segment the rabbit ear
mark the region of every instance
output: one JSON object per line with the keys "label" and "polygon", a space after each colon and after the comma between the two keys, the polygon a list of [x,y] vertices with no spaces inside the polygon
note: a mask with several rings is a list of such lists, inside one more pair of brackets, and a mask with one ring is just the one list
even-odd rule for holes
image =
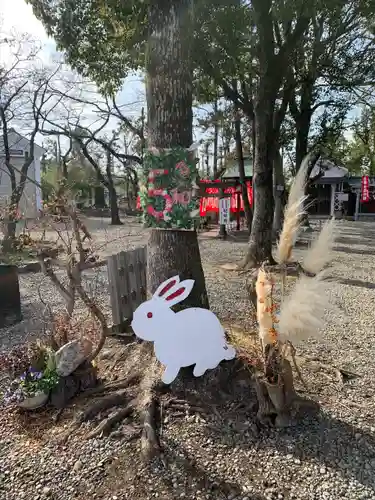
{"label": "rabbit ear", "polygon": [[166,304],[170,307],[184,300],[190,293],[194,285],[194,280],[189,279],[181,282],[179,285],[175,287],[166,294],[165,298]]}
{"label": "rabbit ear", "polygon": [[178,275],[177,275],[163,282],[157,289],[153,295],[154,298],[165,298],[165,297],[167,293],[171,293],[174,289],[180,283],[180,279]]}

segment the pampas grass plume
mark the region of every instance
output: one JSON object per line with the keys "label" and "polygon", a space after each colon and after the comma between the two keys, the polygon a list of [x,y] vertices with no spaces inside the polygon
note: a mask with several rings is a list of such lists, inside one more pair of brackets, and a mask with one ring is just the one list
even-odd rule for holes
{"label": "pampas grass plume", "polygon": [[328,283],[324,278],[324,272],[321,272],[313,278],[302,276],[297,283],[293,291],[282,304],[279,319],[279,333],[282,340],[289,340],[293,343],[297,343],[310,337],[319,337],[319,331],[324,325],[325,312],[328,305],[328,299],[326,293]]}
{"label": "pampas grass plume", "polygon": [[283,228],[280,237],[277,248],[277,259],[280,264],[285,264],[290,258],[292,249],[295,243],[299,229],[300,229],[301,219],[304,213],[304,203],[307,198],[305,194],[306,175],[309,162],[309,155],[303,161],[291,187],[285,212]]}
{"label": "pampas grass plume", "polygon": [[333,258],[333,248],[336,232],[336,225],[333,218],[325,223],[318,237],[313,241],[311,246],[306,253],[303,262],[303,268],[308,272],[316,274],[320,272]]}

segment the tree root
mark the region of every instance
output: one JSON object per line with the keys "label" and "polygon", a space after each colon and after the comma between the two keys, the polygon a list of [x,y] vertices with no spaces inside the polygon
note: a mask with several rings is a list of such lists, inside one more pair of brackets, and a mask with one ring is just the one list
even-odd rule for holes
{"label": "tree root", "polygon": [[120,429],[112,431],[110,435],[111,435],[111,437],[116,439],[116,438],[124,440],[124,441],[128,442],[134,439],[139,438],[142,432],[142,428],[140,426],[136,425],[130,425],[126,424],[120,427]]}
{"label": "tree root", "polygon": [[143,430],[141,440],[141,448],[143,457],[146,461],[154,458],[160,454],[161,450],[157,428],[157,419],[158,399],[154,394],[150,394],[147,399],[145,406],[142,413]]}
{"label": "tree root", "polygon": [[83,423],[94,418],[101,412],[109,409],[113,407],[118,405],[122,405],[125,401],[126,391],[121,391],[107,396],[106,396],[92,404],[76,418],[75,424],[79,426]]}
{"label": "tree root", "polygon": [[[91,404],[82,412],[75,419],[67,432],[62,435],[59,440],[59,444],[64,444],[79,428],[83,423],[93,419],[101,412],[108,410],[116,406],[123,406],[126,401],[126,389],[106,396]],[[100,425],[93,431],[93,435],[97,435],[107,430],[107,426],[109,428],[126,416],[126,409],[128,413],[130,408],[134,408],[133,402],[131,402],[123,409],[124,413],[120,413],[121,410],[103,421],[104,427],[99,429]]]}
{"label": "tree root", "polygon": [[128,354],[129,347],[133,346],[137,343],[133,342],[128,344],[121,350],[120,350],[118,354],[116,355],[114,360],[109,368],[109,371],[112,372],[118,363],[124,359]]}
{"label": "tree root", "polygon": [[185,413],[187,412],[206,413],[204,409],[197,405],[193,405],[187,402],[187,401],[176,399],[171,399],[163,406],[167,409],[170,409],[174,411],[180,411]]}
{"label": "tree root", "polygon": [[133,374],[126,378],[107,383],[91,389],[89,389],[80,394],[81,399],[82,398],[94,396],[98,396],[102,395],[106,392],[114,390],[124,389],[130,386],[137,384],[141,378],[141,374],[138,372]]}
{"label": "tree root", "polygon": [[92,431],[87,434],[86,439],[89,439],[104,435],[107,436],[115,425],[127,417],[131,415],[134,410],[135,405],[135,401],[133,399],[126,407],[118,410],[109,416],[104,420]]}

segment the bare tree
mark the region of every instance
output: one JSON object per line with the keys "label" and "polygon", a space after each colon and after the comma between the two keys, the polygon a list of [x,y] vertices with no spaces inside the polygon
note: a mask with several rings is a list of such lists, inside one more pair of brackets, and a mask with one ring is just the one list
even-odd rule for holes
{"label": "bare tree", "polygon": [[79,85],[72,86],[69,81],[50,84],[50,90],[58,104],[54,114],[49,116],[41,113],[43,124],[41,131],[43,135],[52,137],[63,138],[67,141],[73,141],[77,149],[76,153],[80,158],[82,163],[91,166],[96,173],[98,181],[108,190],[111,213],[111,221],[113,225],[121,224],[119,213],[116,188],[117,169],[132,183],[132,191],[136,192],[138,188],[138,175],[136,166],[141,165],[144,146],[144,124],[143,113],[141,119],[137,121],[125,116],[124,109],[115,99],[104,98],[96,94],[97,100],[93,99],[87,88],[88,83],[84,82]]}
{"label": "bare tree", "polygon": [[[38,47],[29,40],[21,36],[20,39],[3,37],[0,43],[7,46],[10,52],[10,60],[7,66],[3,68],[0,74],[0,148],[2,159],[0,169],[10,178],[10,189],[3,218],[4,226],[4,236],[2,245],[5,252],[12,249],[16,232],[17,215],[21,198],[24,192],[29,169],[35,159],[36,138],[41,126],[41,112],[47,116],[53,107],[49,87],[50,82],[55,78],[59,70],[60,66],[50,69],[38,68],[39,62],[37,58]],[[14,127],[21,129],[28,141],[28,149],[24,157],[21,168],[16,169],[12,158],[12,149],[17,148],[18,135]]]}
{"label": "bare tree", "polygon": [[[116,161],[116,166],[121,169],[130,170],[133,181],[138,183],[138,177],[135,169],[133,165],[142,161],[140,157],[136,155],[121,151],[119,143],[120,131],[116,130],[112,131],[112,137],[108,138],[105,129],[109,121],[109,115],[108,115],[99,126],[94,129],[77,124],[73,127],[74,123],[64,125],[54,124],[53,120],[46,119],[44,123],[48,123],[54,128],[44,128],[40,130],[43,135],[62,137],[63,136],[74,141],[78,146],[83,159],[95,170],[99,182],[108,190],[111,214],[111,225],[117,225],[121,224],[119,213],[118,202],[115,182],[117,177],[114,173],[114,161]],[[106,164],[103,169],[100,159],[103,153],[105,152]]]}

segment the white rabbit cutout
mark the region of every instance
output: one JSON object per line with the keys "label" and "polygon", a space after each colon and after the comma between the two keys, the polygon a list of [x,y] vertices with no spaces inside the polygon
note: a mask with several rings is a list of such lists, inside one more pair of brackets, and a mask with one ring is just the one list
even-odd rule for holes
{"label": "white rabbit cutout", "polygon": [[235,356],[235,349],[226,342],[224,330],[219,320],[211,311],[200,308],[189,308],[176,313],[170,308],[185,299],[193,288],[194,280],[187,280],[180,282],[179,276],[174,276],[161,284],[157,289],[151,299],[141,304],[134,313],[132,327],[135,335],[143,340],[153,341],[156,358],[166,367],[161,380],[166,384],[172,383],[179,373],[180,368],[188,366],[195,365],[193,372],[194,376],[201,376],[209,369],[216,368],[222,360],[232,360]]}

